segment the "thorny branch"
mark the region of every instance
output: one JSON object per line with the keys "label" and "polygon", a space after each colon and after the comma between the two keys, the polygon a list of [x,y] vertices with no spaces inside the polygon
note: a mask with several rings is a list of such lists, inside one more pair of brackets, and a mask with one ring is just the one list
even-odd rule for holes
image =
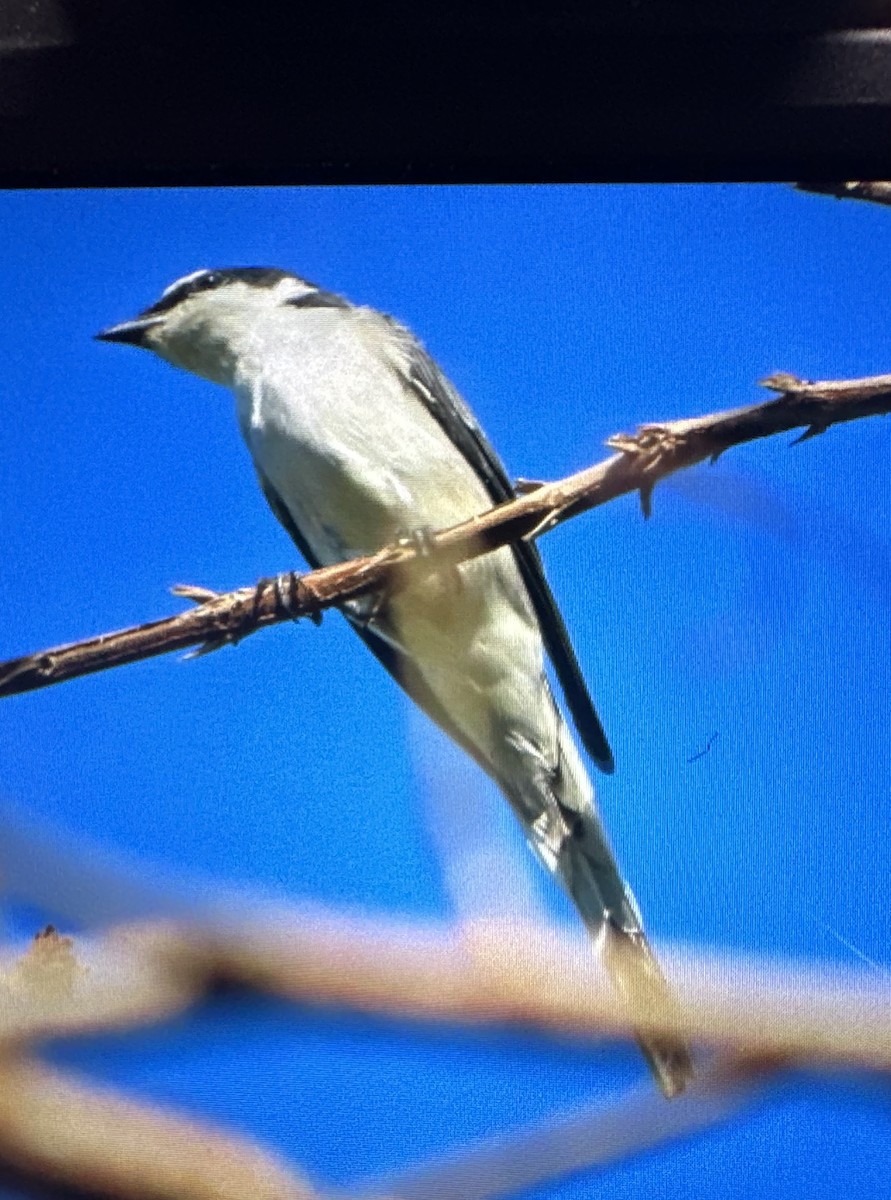
{"label": "thorny branch", "polygon": [[373,555],[328,567],[302,576],[290,574],[224,594],[183,586],[176,592],[200,603],[196,608],[175,616],[0,663],[0,697],[26,692],[94,672],[189,647],[209,649],[237,641],[266,626],[304,616],[317,617],[324,609],[384,588],[395,588],[410,568],[417,572],[420,553],[430,572],[486,553],[508,543],[537,537],[566,520],[627,493],[639,491],[644,514],[649,516],[652,492],[657,482],[674,472],[707,460],[714,460],[732,446],[802,427],[804,441],[838,423],[891,412],[891,375],[841,381],[807,382],[779,372],[761,383],[780,395],[763,403],[704,416],[644,425],[636,433],[613,435],[606,444],[619,452],[586,470],[533,491],[432,537],[421,553],[411,541],[394,544]]}

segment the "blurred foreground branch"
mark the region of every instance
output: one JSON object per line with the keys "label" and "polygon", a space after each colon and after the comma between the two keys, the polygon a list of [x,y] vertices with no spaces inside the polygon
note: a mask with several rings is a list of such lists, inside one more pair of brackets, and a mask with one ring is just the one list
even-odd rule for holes
{"label": "blurred foreground branch", "polygon": [[[248,1140],[80,1081],[24,1057],[29,1044],[60,1034],[166,1019],[222,979],[303,1003],[333,1005],[396,1017],[524,1026],[564,1038],[622,1037],[645,1017],[624,1001],[619,1003],[584,941],[543,926],[498,922],[454,930],[281,907],[246,919],[203,918],[194,925],[146,922],[75,942],[47,929],[24,954],[0,960],[0,1180],[40,1184],[43,1189],[133,1200],[311,1200],[316,1194],[303,1176]],[[891,988],[865,977],[844,975],[821,969],[659,951],[677,989],[678,1004],[670,1026],[718,1049],[687,1095],[668,1106],[648,1092],[483,1143],[361,1189],[362,1194],[453,1200],[488,1200],[585,1167],[606,1165],[733,1115],[770,1073],[791,1063],[842,1064],[891,1071]]]}
{"label": "blurred foreground branch", "polygon": [[[891,987],[872,976],[833,973],[814,965],[765,964],[658,948],[678,997],[676,1011],[655,1015],[641,1002],[618,1000],[584,936],[569,936],[551,927],[498,920],[452,930],[390,920],[350,917],[318,910],[288,909],[249,921],[231,920],[191,927],[152,923],[117,929],[97,940],[85,939],[77,957],[85,963],[59,990],[57,971],[40,982],[47,965],[33,964],[28,984],[22,985],[22,960],[0,964],[0,1052],[28,1041],[110,1024],[120,1026],[167,1018],[221,979],[307,1004],[342,1007],[394,1017],[490,1025],[519,1025],[566,1039],[625,1038],[631,1025],[684,1035],[751,1061],[786,1059],[891,1070]],[[24,985],[26,1002],[15,1003]]]}
{"label": "blurred foreground branch", "polygon": [[[0,1183],[60,1200],[88,1196],[126,1200],[286,1200],[322,1200],[302,1173],[248,1139],[91,1083],[25,1058],[0,1060]],[[732,1117],[757,1094],[771,1069],[749,1069],[726,1057],[712,1063],[684,1095],[668,1106],[646,1085],[611,1103],[595,1105],[471,1145],[449,1155],[352,1189],[353,1196],[409,1200],[488,1200],[526,1190],[576,1171],[607,1167]]]}
{"label": "blurred foreground branch", "polygon": [[371,1183],[371,1195],[385,1195],[405,1200],[484,1200],[524,1192],[582,1170],[603,1169],[733,1117],[762,1090],[771,1069],[751,1068],[723,1056],[699,1072],[687,1090],[668,1105],[648,1087],[634,1090],[608,1105],[601,1104],[472,1144],[450,1154]]}
{"label": "blurred foreground branch", "polygon": [[618,453],[568,478],[546,485],[439,534],[420,552],[410,540],[389,546],[369,557],[352,560],[299,576],[293,573],[221,595],[195,586],[173,590],[199,603],[197,607],[176,616],[0,663],[0,697],[26,692],[83,675],[189,647],[209,649],[236,642],[265,626],[319,613],[327,608],[385,588],[398,588],[404,579],[470,559],[517,540],[535,538],[571,517],[630,492],[639,491],[644,514],[649,516],[652,490],[660,479],[707,459],[714,460],[732,446],[803,427],[801,441],[827,430],[831,425],[891,411],[891,375],[843,381],[804,382],[789,374],[775,374],[761,383],[781,395],[768,402],[700,417],[643,425],[635,434],[616,434],[606,443]]}
{"label": "blurred foreground branch", "polygon": [[317,1194],[297,1172],[245,1138],[211,1128],[207,1124],[126,1099],[120,1095],[30,1061],[12,1058],[0,1062],[0,1178],[12,1176],[11,1182],[39,1181],[45,1185],[76,1189],[81,1194],[142,1200],[301,1200],[312,1200]]}

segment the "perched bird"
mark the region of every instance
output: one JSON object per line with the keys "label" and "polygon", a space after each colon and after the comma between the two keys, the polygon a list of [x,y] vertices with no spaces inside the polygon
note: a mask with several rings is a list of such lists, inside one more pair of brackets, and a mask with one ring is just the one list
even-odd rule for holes
{"label": "perched bird", "polygon": [[[172,364],[233,390],[241,430],[268,503],[312,568],[368,554],[414,531],[449,527],[515,495],[504,468],[465,402],[408,329],[388,316],[346,300],[280,269],[250,267],[197,271],[173,283],[140,316],[105,329],[97,338],[147,348]],[[436,575],[428,571],[391,592],[343,605],[344,614],[363,641],[417,704],[478,762],[504,792],[541,862],[564,887],[600,946],[614,985],[638,1010],[658,1015],[673,1011],[673,999],[644,934],[637,905],[621,875],[595,807],[594,790],[545,674],[545,655],[550,659],[580,739],[595,764],[609,773],[614,762],[535,546],[522,541]],[[678,1038],[637,1029],[636,1038],[664,1094],[680,1093],[693,1071],[688,1051]]]}

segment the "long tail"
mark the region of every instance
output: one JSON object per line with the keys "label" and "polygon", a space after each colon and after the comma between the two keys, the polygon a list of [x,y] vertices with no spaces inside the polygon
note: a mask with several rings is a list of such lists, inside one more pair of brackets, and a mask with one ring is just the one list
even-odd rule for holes
{"label": "long tail", "polygon": [[[592,937],[603,947],[603,961],[615,989],[635,1014],[651,1014],[660,1019],[677,1011],[677,1003],[646,938],[637,905],[622,876],[594,806],[593,790],[564,725],[558,735],[561,761],[559,771],[547,773],[532,771],[534,782],[509,796],[526,828],[529,841],[545,865],[568,892]],[[636,1027],[633,1034],[663,1094],[669,1098],[680,1094],[695,1073],[689,1049],[680,1037]]]}
{"label": "long tail", "polygon": [[[627,886],[622,884],[615,861],[606,843],[602,839],[595,858],[590,858],[584,835],[564,842],[559,858],[559,874],[591,934],[602,944],[604,965],[616,990],[633,1012],[665,1016],[677,1010],[676,1001],[645,935],[636,903]],[[683,1092],[694,1073],[691,1055],[685,1042],[676,1036],[635,1028],[634,1036],[663,1094],[669,1099]],[[606,881],[614,892],[616,882],[621,889],[621,902],[614,907],[604,904],[603,874],[613,876]]]}

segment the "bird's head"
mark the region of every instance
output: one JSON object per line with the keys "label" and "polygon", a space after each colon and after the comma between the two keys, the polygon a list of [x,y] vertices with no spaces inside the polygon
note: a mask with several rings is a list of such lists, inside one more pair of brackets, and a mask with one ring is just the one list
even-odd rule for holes
{"label": "bird's head", "polygon": [[134,318],[106,328],[96,335],[98,340],[133,345],[150,350],[175,365],[219,383],[230,382],[234,358],[256,322],[282,306],[345,306],[346,302],[291,273],[276,268],[258,267],[200,269],[177,280],[165,289],[157,301]]}

